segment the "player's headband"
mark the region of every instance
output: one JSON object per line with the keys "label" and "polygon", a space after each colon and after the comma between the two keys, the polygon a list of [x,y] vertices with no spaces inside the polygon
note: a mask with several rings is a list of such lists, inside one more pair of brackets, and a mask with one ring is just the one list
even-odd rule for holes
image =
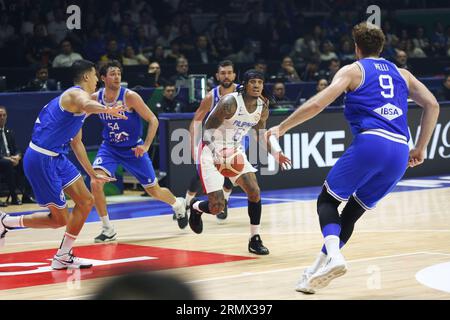
{"label": "player's headband", "polygon": [[264,81],[264,75],[260,72],[254,69],[252,69],[247,71],[246,71],[243,76],[243,82],[246,83],[251,79],[260,79]]}

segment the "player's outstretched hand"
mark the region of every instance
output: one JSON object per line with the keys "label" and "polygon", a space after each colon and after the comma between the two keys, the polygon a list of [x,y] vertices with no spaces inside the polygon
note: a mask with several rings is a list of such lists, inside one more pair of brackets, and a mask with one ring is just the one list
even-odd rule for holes
{"label": "player's outstretched hand", "polygon": [[414,167],[419,165],[423,163],[424,162],[425,154],[425,150],[413,149],[409,151],[409,157],[408,166],[410,167]]}
{"label": "player's outstretched hand", "polygon": [[131,149],[133,150],[135,155],[137,158],[141,157],[146,153],[148,152],[149,148],[149,146],[146,146],[144,143],[143,145],[139,145]]}
{"label": "player's outstretched hand", "polygon": [[99,182],[113,182],[117,180],[116,178],[107,176],[106,175],[98,174],[93,175],[95,176],[91,176],[91,180],[97,180]]}
{"label": "player's outstretched hand", "polygon": [[279,152],[274,156],[276,161],[277,161],[280,166],[282,170],[290,170],[292,167],[291,160],[287,157],[281,152]]}
{"label": "player's outstretched hand", "polygon": [[107,107],[106,108],[106,113],[107,113],[121,119],[127,120],[128,118],[122,113],[127,110],[126,109],[125,106],[121,105],[117,105],[119,106]]}

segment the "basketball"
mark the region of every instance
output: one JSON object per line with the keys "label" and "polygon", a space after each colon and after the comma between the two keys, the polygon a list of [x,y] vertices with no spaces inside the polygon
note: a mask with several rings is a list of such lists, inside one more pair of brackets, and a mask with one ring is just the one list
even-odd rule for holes
{"label": "basketball", "polygon": [[218,153],[218,157],[217,157],[215,165],[217,169],[223,176],[228,177],[234,177],[241,173],[244,167],[244,158],[242,154],[238,149],[234,148],[222,148]]}

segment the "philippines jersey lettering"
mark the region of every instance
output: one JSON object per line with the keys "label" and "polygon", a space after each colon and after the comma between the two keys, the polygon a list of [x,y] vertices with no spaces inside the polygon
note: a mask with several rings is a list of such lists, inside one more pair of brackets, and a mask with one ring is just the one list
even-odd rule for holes
{"label": "philippines jersey lettering", "polygon": [[362,71],[362,80],[360,86],[352,92],[347,92],[345,96],[345,106],[344,115],[349,122],[353,134],[357,134],[372,129],[381,129],[392,133],[406,137],[406,141],[409,140],[409,135],[407,123],[407,98],[409,93],[406,81],[400,73],[396,66],[391,62],[382,58],[365,58],[356,62]]}
{"label": "philippines jersey lettering", "polygon": [[128,89],[121,87],[117,96],[112,102],[108,103],[104,101],[104,87],[98,91],[98,102],[109,107],[115,105],[124,105],[126,109],[122,114],[128,117],[127,120],[118,118],[114,116],[105,113],[99,114],[99,118],[104,126],[102,135],[105,143],[113,146],[124,147],[133,147],[140,143],[142,140],[140,136],[142,131],[142,126],[141,119],[138,113],[130,110],[127,106],[125,100]]}
{"label": "philippines jersey lettering", "polygon": [[257,102],[257,106],[254,112],[249,113],[245,105],[242,94],[235,92],[228,94],[235,98],[237,105],[236,111],[230,119],[225,119],[219,128],[215,129],[213,133],[214,144],[221,147],[242,147],[242,142],[243,138],[249,131],[253,127],[257,125],[260,120],[264,104],[262,99],[258,98]]}
{"label": "philippines jersey lettering", "polygon": [[84,90],[77,85],[66,90],[60,95],[49,102],[40,112],[34,126],[31,140],[33,144],[41,148],[60,154],[67,154],[69,151],[69,144],[77,134],[82,127],[86,116],[85,112],[77,114],[64,110],[61,104],[61,98],[63,94],[71,90]]}

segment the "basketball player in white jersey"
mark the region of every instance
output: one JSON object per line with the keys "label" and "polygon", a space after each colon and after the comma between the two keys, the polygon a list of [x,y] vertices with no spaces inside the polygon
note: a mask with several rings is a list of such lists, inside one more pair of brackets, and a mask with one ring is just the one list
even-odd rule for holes
{"label": "basketball player in white jersey", "polygon": [[[244,75],[242,89],[224,96],[214,108],[205,123],[205,129],[198,153],[198,170],[205,190],[208,195],[208,201],[200,201],[195,198],[191,201],[189,223],[192,230],[198,234],[203,231],[202,212],[216,215],[223,211],[225,204],[223,189],[224,178],[215,166],[216,153],[226,147],[240,150],[244,158],[244,168],[240,174],[229,179],[235,184],[239,185],[248,196],[248,212],[250,219],[250,238],[248,248],[249,252],[260,255],[267,255],[270,251],[264,246],[259,234],[261,215],[261,203],[259,186],[255,175],[256,171],[247,159],[242,147],[242,139],[252,128],[259,129],[264,129],[269,115],[268,101],[263,94],[264,83],[263,74],[255,70],[249,70]],[[278,153],[277,161],[282,165],[291,162],[282,153]],[[262,137],[263,130],[259,130],[260,142]]]}
{"label": "basketball player in white jersey", "polygon": [[[191,145],[192,155],[195,163],[195,158],[197,154],[197,148],[198,144],[201,139],[201,130],[204,120],[214,107],[224,95],[237,91],[239,85],[234,82],[236,75],[234,71],[234,65],[232,61],[228,60],[225,60],[219,63],[216,75],[216,79],[220,83],[210,91],[201,102],[200,105],[196,111],[190,126]],[[216,215],[217,221],[218,223],[222,223],[227,217],[227,204],[232,191],[232,184],[229,179],[225,179],[223,187],[225,202],[224,211]],[[195,176],[191,179],[190,185],[186,193],[186,203],[189,205],[191,201],[196,195],[200,187],[200,178],[197,171]]]}

